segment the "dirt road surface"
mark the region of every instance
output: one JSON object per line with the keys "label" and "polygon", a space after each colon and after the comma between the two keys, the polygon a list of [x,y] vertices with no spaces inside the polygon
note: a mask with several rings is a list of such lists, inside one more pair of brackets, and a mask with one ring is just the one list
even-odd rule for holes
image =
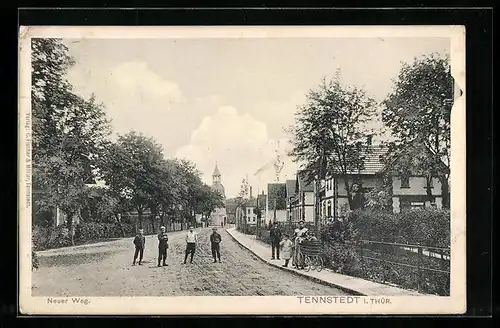
{"label": "dirt road surface", "polygon": [[32,296],[85,296],[89,297],[138,296],[238,296],[307,295],[346,295],[343,291],[317,283],[270,266],[264,263],[247,250],[238,245],[223,229],[218,229],[222,237],[221,249],[222,263],[213,263],[209,240],[210,228],[198,229],[199,243],[192,263],[183,264],[186,231],[169,233],[168,267],[157,267],[158,246],[156,236],[147,236],[143,266],[132,266],[134,247],[131,238],[96,244],[40,252],[40,267],[32,276]]}

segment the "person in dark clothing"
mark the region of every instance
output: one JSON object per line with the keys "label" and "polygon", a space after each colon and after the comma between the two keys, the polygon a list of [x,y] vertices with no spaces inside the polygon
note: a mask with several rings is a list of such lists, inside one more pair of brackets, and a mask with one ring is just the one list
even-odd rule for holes
{"label": "person in dark clothing", "polygon": [[352,185],[352,210],[363,209],[366,201],[364,194],[361,189],[359,185],[355,183],[355,184]]}
{"label": "person in dark clothing", "polygon": [[162,266],[167,266],[166,261],[167,257],[168,241],[168,236],[166,232],[166,228],[163,226],[159,229],[161,230],[158,236],[159,243],[158,247],[159,251],[158,260],[158,267]]}
{"label": "person in dark clothing", "polygon": [[214,259],[214,263],[216,263],[218,258],[219,263],[221,263],[220,253],[220,249],[221,235],[217,232],[217,228],[215,227],[214,226],[213,231],[213,232],[210,237],[212,255]]}
{"label": "person in dark clothing", "polygon": [[270,235],[272,250],[272,256],[271,260],[275,260],[275,253],[278,260],[280,259],[280,246],[279,244],[281,240],[282,236],[281,231],[278,226],[276,222],[274,222],[274,223],[270,230]]}
{"label": "person in dark clothing", "polygon": [[142,262],[145,244],[145,237],[143,234],[143,229],[140,229],[138,234],[135,237],[133,242],[135,246],[135,251],[134,255],[133,264],[131,265],[135,265],[138,256],[139,256],[139,260],[138,264],[142,266]]}

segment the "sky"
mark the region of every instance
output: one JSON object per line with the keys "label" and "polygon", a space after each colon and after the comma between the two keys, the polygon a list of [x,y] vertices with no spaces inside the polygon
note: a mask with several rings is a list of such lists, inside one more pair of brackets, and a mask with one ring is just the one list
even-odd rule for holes
{"label": "sky", "polygon": [[[284,130],[293,123],[297,106],[304,104],[308,91],[316,87],[323,77],[332,77],[340,67],[342,83],[364,88],[369,96],[380,102],[390,93],[402,62],[411,63],[416,56],[433,53],[449,54],[450,41],[446,38],[242,38],[233,39],[64,39],[76,63],[67,74],[75,93],[87,98],[94,94],[98,102],[103,104],[116,136],[133,130],[154,138],[162,145],[165,157],[185,158],[194,162],[202,173],[204,182],[211,184],[215,164],[219,166],[227,197],[235,197],[240,190],[242,179],[247,176],[254,193],[261,193],[269,182],[275,182],[276,174],[272,165],[278,150],[284,163],[279,180],[294,179],[297,167],[286,154],[291,136]],[[380,121],[373,121],[373,128],[382,129]],[[254,175],[263,166],[262,174]]]}

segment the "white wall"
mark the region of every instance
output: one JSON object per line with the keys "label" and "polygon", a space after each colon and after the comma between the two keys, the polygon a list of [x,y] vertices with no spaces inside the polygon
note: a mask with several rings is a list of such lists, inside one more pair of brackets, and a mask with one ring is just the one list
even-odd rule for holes
{"label": "white wall", "polygon": [[305,209],[305,222],[314,222],[315,211],[314,206],[306,206]]}
{"label": "white wall", "polygon": [[[288,221],[288,211],[286,210],[276,210],[276,220],[280,222],[283,222]],[[266,222],[273,221],[274,217],[274,211],[272,210],[268,212],[267,211]]]}
{"label": "white wall", "polygon": [[314,192],[306,192],[305,195],[305,202],[306,206],[308,204],[314,204]]}
{"label": "white wall", "polygon": [[[426,186],[427,182],[425,177],[409,177],[409,188],[401,188],[401,179],[394,176],[392,185],[393,187],[393,196],[400,195],[426,195]],[[432,195],[441,196],[441,184],[437,178],[433,178],[433,189],[431,187]]]}

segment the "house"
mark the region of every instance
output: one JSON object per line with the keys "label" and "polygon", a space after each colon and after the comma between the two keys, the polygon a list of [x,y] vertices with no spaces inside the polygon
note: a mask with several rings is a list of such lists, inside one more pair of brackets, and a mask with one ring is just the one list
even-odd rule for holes
{"label": "house", "polygon": [[269,183],[266,204],[266,218],[267,222],[276,222],[274,221],[284,222],[288,220],[287,214],[286,199],[286,183]]}
{"label": "house", "polygon": [[237,200],[233,198],[229,199],[226,199],[225,203],[226,209],[227,219],[228,223],[235,223],[236,221],[236,211],[238,204],[237,205]]}
{"label": "house", "polygon": [[[427,208],[431,207],[442,208],[443,202],[442,185],[437,172],[448,172],[448,168],[441,160],[437,164],[435,176],[424,175],[417,167],[420,161],[430,156],[434,156],[428,148],[423,145],[416,144],[395,155],[381,171],[390,177],[392,188],[392,202],[393,212],[397,213],[403,210],[411,208]],[[403,165],[408,171],[408,175],[402,176],[395,167],[402,167]]]}
{"label": "house", "polygon": [[261,213],[261,223],[264,224],[267,216],[266,205],[267,207],[267,195],[266,195],[263,190],[261,194],[257,196],[257,207],[260,209]]}
{"label": "house", "polygon": [[286,195],[287,215],[287,219],[292,222],[292,201],[294,200],[296,193],[296,188],[295,190],[296,184],[296,180],[286,180]]}
{"label": "house", "polygon": [[[223,207],[215,208],[210,215],[210,224],[217,226],[225,225],[227,222],[227,217],[226,206]],[[222,196],[225,201],[225,189],[221,181],[221,174],[219,169],[217,163],[216,164],[212,176],[213,178],[212,189],[219,192]]]}
{"label": "house", "polygon": [[322,187],[320,192],[321,202],[320,215],[323,220],[329,220],[342,217],[343,212],[349,208],[349,203],[346,182],[351,189],[353,184],[357,184],[361,192],[366,193],[378,187],[382,187],[383,177],[382,171],[384,167],[383,158],[387,151],[386,147],[379,145],[373,145],[369,143],[365,146],[360,145],[360,155],[364,162],[363,169],[348,172],[348,178],[346,179],[344,174],[333,173],[328,175],[321,183]]}
{"label": "house", "polygon": [[246,223],[250,225],[257,225],[257,211],[256,213],[257,205],[257,199],[252,197],[252,198],[246,200],[245,204],[243,208],[244,208]]}
{"label": "house", "polygon": [[[306,173],[303,171],[299,171],[296,176],[295,185],[295,193],[293,197],[289,200],[289,212],[291,212],[291,222],[297,222],[303,219],[306,223],[309,222],[314,222],[315,212],[315,192],[314,181],[308,182],[307,181]],[[290,193],[291,191],[289,187]]]}
{"label": "house", "polygon": [[[323,221],[342,217],[345,210],[349,209],[349,205],[346,182],[351,189],[353,184],[357,184],[361,192],[365,194],[376,188],[381,188],[384,184],[384,178],[388,178],[391,192],[393,212],[397,213],[404,209],[435,206],[440,209],[442,205],[441,185],[437,177],[427,177],[418,172],[415,166],[409,168],[409,175],[404,177],[394,168],[403,158],[410,158],[413,162],[421,156],[432,156],[427,148],[422,146],[416,146],[406,150],[406,157],[401,154],[395,155],[391,161],[383,160],[387,156],[388,148],[381,145],[372,145],[370,141],[365,145],[360,145],[360,152],[364,165],[362,169],[348,172],[348,180],[344,174],[329,174],[321,183],[321,188],[319,194],[321,198],[320,216]],[[427,190],[429,180],[433,201],[429,201]],[[440,162],[440,170],[446,170],[446,165]]]}

